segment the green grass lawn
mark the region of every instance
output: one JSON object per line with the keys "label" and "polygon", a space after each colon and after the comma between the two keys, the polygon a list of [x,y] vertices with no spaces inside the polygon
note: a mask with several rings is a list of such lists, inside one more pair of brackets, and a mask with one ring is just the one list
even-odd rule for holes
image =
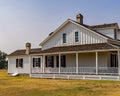
{"label": "green grass lawn", "polygon": [[7,74],[6,70],[0,70],[0,96],[120,96],[120,82],[116,81],[104,81],[86,80],[71,80],[49,79],[38,79],[30,78],[26,76],[11,77],[7,75]]}

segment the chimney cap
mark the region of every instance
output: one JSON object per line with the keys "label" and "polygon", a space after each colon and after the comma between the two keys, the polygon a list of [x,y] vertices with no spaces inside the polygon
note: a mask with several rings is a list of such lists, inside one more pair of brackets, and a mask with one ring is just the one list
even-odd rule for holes
{"label": "chimney cap", "polygon": [[31,43],[27,42],[26,45],[26,47],[31,47]]}
{"label": "chimney cap", "polygon": [[83,15],[79,13],[79,14],[76,15],[76,18],[81,18],[82,17],[83,19]]}

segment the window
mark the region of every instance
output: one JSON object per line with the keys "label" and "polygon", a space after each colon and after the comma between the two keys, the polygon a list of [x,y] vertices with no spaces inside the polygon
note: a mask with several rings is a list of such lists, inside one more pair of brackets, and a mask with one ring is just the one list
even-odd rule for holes
{"label": "window", "polygon": [[47,56],[45,57],[46,61],[46,67],[54,67],[54,57],[52,56]]}
{"label": "window", "polygon": [[23,68],[23,59],[22,58],[20,59],[16,59],[16,68]]}
{"label": "window", "polygon": [[66,43],[66,33],[63,33],[63,43]]}
{"label": "window", "polygon": [[33,67],[40,67],[41,65],[41,58],[33,58]]}
{"label": "window", "polygon": [[66,67],[66,56],[64,55],[62,56],[61,57],[61,67]]}
{"label": "window", "polygon": [[111,54],[110,57],[111,63],[110,67],[118,67],[118,61],[117,54]]}
{"label": "window", "polygon": [[75,42],[79,42],[79,39],[78,32],[75,32]]}
{"label": "window", "polygon": [[[63,55],[61,57],[61,67],[66,67],[66,57],[67,56]],[[57,65],[55,66],[59,67],[59,56],[57,56],[56,59],[56,63]]]}

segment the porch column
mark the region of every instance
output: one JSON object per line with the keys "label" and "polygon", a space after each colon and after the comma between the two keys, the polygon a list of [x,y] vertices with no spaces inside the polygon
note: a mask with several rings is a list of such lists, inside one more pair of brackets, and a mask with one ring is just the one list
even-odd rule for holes
{"label": "porch column", "polygon": [[98,52],[96,52],[96,76],[98,73]]}
{"label": "porch column", "polygon": [[61,63],[61,54],[59,52],[59,73],[60,75],[60,71]]}
{"label": "porch column", "polygon": [[78,52],[76,52],[76,74],[78,74]]}
{"label": "porch column", "polygon": [[118,49],[118,74],[120,77],[120,51]]}
{"label": "porch column", "polygon": [[45,73],[45,55],[43,55],[43,59],[42,68],[42,72]]}

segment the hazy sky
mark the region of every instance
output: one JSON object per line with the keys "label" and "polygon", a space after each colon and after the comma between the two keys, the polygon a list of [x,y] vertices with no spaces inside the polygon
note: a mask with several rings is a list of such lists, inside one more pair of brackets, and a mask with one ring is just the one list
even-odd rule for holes
{"label": "hazy sky", "polygon": [[60,25],[69,18],[75,20],[75,18],[76,14],[81,13],[84,15],[84,23],[87,24],[92,25],[99,24],[116,22],[120,25],[120,0],[0,0],[0,50],[6,52],[6,53],[10,53],[18,49],[24,49],[25,47],[25,43],[27,42],[31,42],[33,48],[39,47],[39,43],[47,37],[49,33],[53,31]]}

